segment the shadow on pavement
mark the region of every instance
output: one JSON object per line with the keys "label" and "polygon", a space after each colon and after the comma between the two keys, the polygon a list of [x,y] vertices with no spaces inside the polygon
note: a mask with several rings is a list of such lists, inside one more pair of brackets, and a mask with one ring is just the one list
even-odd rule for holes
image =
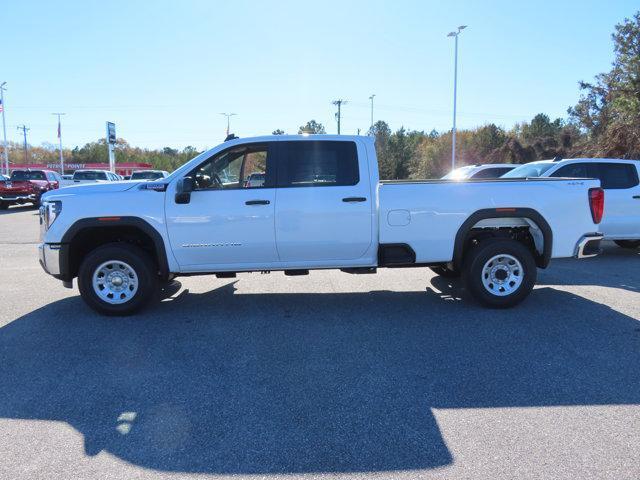
{"label": "shadow on pavement", "polygon": [[592,258],[579,260],[571,259],[564,259],[552,260],[551,264],[547,270],[538,270],[538,285],[591,285],[617,288],[640,293],[640,284],[638,272],[640,265],[640,250],[625,249],[618,247],[612,242],[605,242],[602,255]]}
{"label": "shadow on pavement", "polygon": [[0,209],[0,215],[16,214],[17,213],[31,211],[36,215],[38,214],[38,208],[30,204],[25,205],[21,205],[11,206],[7,209]]}
{"label": "shadow on pavement", "polygon": [[567,405],[640,404],[640,322],[600,304],[550,288],[537,289],[521,307],[506,311],[485,310],[460,301],[440,282],[438,291],[317,294],[242,294],[230,283],[201,295],[183,291],[139,316],[119,320],[90,314],[78,297],[63,299],[26,315],[0,329],[0,417],[65,421],[83,433],[87,455],[105,450],[139,466],[161,470],[226,474],[257,474],[323,472],[365,472],[433,468],[454,462],[430,409],[436,408],[517,407]]}

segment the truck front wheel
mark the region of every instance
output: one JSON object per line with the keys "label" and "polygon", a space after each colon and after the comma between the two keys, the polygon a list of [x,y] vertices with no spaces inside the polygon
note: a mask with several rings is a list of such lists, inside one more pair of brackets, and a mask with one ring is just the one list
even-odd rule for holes
{"label": "truck front wheel", "polygon": [[157,291],[158,279],[153,261],[147,253],[138,247],[124,243],[114,243],[105,245],[94,250],[87,255],[80,266],[78,277],[78,285],[83,300],[93,309],[102,314],[116,316],[125,316],[136,312],[149,302],[155,295]]}
{"label": "truck front wheel", "polygon": [[465,258],[463,272],[463,279],[466,289],[481,303],[486,306],[496,308],[508,308],[520,303],[532,290],[537,278],[537,269],[533,255],[527,247],[517,241],[506,239],[490,239],[482,242],[471,250]]}

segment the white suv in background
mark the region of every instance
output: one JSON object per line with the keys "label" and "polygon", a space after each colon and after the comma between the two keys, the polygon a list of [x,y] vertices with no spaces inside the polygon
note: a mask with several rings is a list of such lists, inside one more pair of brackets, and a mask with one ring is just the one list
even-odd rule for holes
{"label": "white suv in background", "polygon": [[104,182],[119,181],[123,179],[120,176],[107,170],[82,169],[80,170],[76,170],[73,175],[72,180],[68,185],[75,184],[100,183]]}
{"label": "white suv in background", "polygon": [[605,235],[605,239],[613,240],[617,244],[624,248],[640,248],[640,161],[634,160],[591,158],[557,159],[533,162],[525,164],[505,174],[502,178],[560,177],[569,178],[598,178],[601,182],[601,186],[605,191],[605,210],[603,219],[598,229]]}
{"label": "white suv in background", "polygon": [[485,179],[493,179],[498,178],[517,167],[519,165],[509,164],[477,164],[473,165],[467,165],[453,170],[443,177],[441,179],[452,180]]}

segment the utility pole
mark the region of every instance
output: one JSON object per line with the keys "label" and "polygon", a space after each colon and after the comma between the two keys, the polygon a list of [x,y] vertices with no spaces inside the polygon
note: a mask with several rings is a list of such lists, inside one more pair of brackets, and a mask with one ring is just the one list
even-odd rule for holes
{"label": "utility pole", "polygon": [[337,134],[340,135],[341,129],[341,108],[342,104],[346,104],[348,102],[345,100],[339,99],[334,101],[333,100],[332,104],[337,106],[338,110],[335,116],[337,120]]}
{"label": "utility pole", "polygon": [[66,113],[52,113],[52,115],[56,115],[58,118],[58,125],[57,134],[59,141],[59,145],[60,167],[60,174],[63,175],[64,173],[64,164],[63,151],[61,133],[61,119],[60,117]]}
{"label": "utility pole", "polygon": [[27,133],[30,129],[31,128],[27,128],[24,124],[22,125],[17,127],[18,130],[22,130],[23,134],[24,142],[24,146],[25,164],[28,164],[28,154]]}
{"label": "utility pole", "polygon": [[452,170],[456,169],[455,168],[456,160],[456,118],[457,96],[457,75],[458,53],[458,37],[463,29],[468,27],[465,25],[460,25],[456,32],[451,32],[446,36],[455,38],[454,70],[454,80],[453,103],[453,116],[452,139]]}
{"label": "utility pole", "polygon": [[5,112],[4,92],[6,89],[6,82],[2,82],[0,85],[0,111],[2,112],[3,134],[4,160],[5,172],[8,177],[9,174],[9,165],[8,152],[6,131]]}
{"label": "utility pole", "polygon": [[369,97],[369,98],[371,102],[371,131],[373,134],[374,118],[374,97],[377,95],[373,94]]}
{"label": "utility pole", "polygon": [[236,113],[222,113],[221,111],[220,115],[226,116],[227,120],[227,126],[226,135],[228,136],[230,132],[230,117],[237,115]]}

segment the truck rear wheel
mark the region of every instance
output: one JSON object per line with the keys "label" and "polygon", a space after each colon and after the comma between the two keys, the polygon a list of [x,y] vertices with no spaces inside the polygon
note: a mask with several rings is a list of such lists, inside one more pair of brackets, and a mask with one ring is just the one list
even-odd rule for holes
{"label": "truck rear wheel", "polygon": [[147,253],[138,247],[124,243],[111,243],[98,248],[88,254],[80,266],[78,277],[78,285],[83,300],[93,309],[102,314],[114,316],[125,316],[136,312],[148,303],[155,295],[157,291],[158,279],[153,261]]}
{"label": "truck rear wheel", "polygon": [[506,308],[514,306],[526,298],[533,288],[537,277],[537,269],[534,258],[530,250],[517,241],[506,239],[489,239],[482,242],[467,254],[465,259],[463,271],[463,278],[466,289],[483,305],[495,308]]}

